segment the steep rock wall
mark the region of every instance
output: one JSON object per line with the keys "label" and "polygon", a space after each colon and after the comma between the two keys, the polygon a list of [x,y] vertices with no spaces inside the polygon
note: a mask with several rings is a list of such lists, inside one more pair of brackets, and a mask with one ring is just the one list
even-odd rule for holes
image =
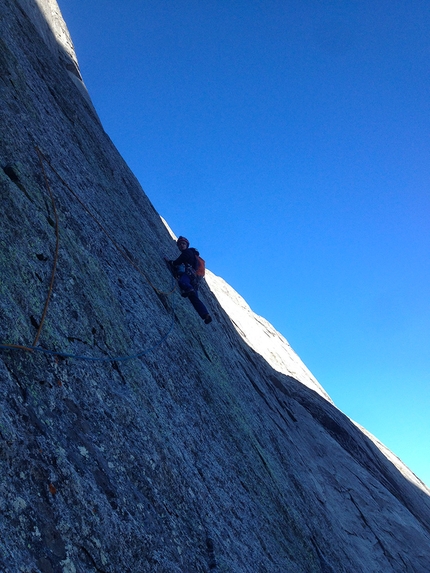
{"label": "steep rock wall", "polygon": [[[21,4],[7,0],[0,4],[0,192],[3,216],[0,231],[0,337],[3,347],[0,356],[0,571],[28,573],[124,572],[351,573],[427,573],[430,560],[430,507],[428,490],[407,470],[400,471],[375,443],[317,390],[290,374],[292,355],[285,357],[286,371],[275,369],[243,340],[233,322],[207,286],[201,292],[215,320],[207,327],[177,292],[171,293],[171,279],[162,257],[176,252],[173,241],[140,186],[111,143],[89,103]],[[10,348],[6,345],[32,346],[41,323],[55,259],[57,211],[59,238],[58,261],[50,304],[36,345],[53,353]],[[53,194],[55,211],[44,178],[44,168]],[[41,164],[34,146],[38,146],[45,157]]]}

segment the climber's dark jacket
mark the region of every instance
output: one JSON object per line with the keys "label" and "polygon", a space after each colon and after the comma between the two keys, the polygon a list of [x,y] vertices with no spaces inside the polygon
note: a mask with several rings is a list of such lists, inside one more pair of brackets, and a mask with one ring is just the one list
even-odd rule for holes
{"label": "climber's dark jacket", "polygon": [[195,270],[197,266],[197,262],[196,257],[199,253],[196,249],[191,247],[186,249],[182,251],[178,258],[171,263],[176,267],[178,267],[182,264],[189,265]]}
{"label": "climber's dark jacket", "polygon": [[[172,264],[178,279],[178,283],[182,294],[188,297],[191,303],[202,319],[210,318],[206,307],[203,302],[199,299],[198,293],[198,289],[201,278],[195,274],[195,270],[198,264],[196,257],[199,253],[195,248],[188,248],[183,251],[177,259],[170,262]],[[182,270],[180,265],[184,265]]]}

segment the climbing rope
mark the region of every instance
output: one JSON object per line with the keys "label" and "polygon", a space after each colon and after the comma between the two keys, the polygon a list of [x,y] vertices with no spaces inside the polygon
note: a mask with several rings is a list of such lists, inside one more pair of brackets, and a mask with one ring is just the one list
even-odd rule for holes
{"label": "climbing rope", "polygon": [[[71,358],[88,361],[97,362],[112,362],[133,360],[141,357],[153,351],[157,348],[165,341],[172,331],[174,324],[174,298],[172,301],[172,319],[168,330],[165,335],[152,346],[145,350],[140,351],[133,354],[115,356],[107,358],[103,357],[94,357],[46,349],[37,345],[47,313],[50,300],[52,294],[58,258],[59,248],[59,220],[54,197],[44,166],[43,159],[48,164],[63,184],[72,194],[85,210],[99,226],[113,244],[118,251],[147,281],[150,285],[157,293],[168,296],[172,294],[176,289],[177,285],[167,292],[162,291],[153,285],[147,276],[117,243],[113,237],[87,207],[84,203],[61,176],[42,152],[39,147],[34,146],[39,159],[46,187],[50,197],[53,209],[55,220],[56,244],[53,267],[48,293],[41,318],[33,344],[28,346],[15,344],[10,344],[0,343],[0,349],[13,350],[22,350],[32,352],[38,352],[43,354],[65,358]],[[172,276],[172,285],[176,282]]]}
{"label": "climbing rope", "polygon": [[112,235],[104,226],[85,204],[81,199],[62,177],[41,150],[36,145],[36,151],[50,167],[57,176],[61,182],[75,198],[87,213],[97,224],[103,232],[109,239],[118,251],[146,280],[157,293],[167,296],[171,295],[176,290],[177,284],[172,290],[165,292],[157,288],[151,281],[143,270],[138,266],[118,243],[117,243]]}
{"label": "climbing rope", "polygon": [[59,246],[59,220],[54,198],[44,167],[42,157],[40,150],[36,146],[36,151],[38,155],[44,178],[45,184],[51,199],[55,220],[56,245],[54,257],[54,261],[48,293],[41,319],[33,344],[33,347],[37,346],[38,339],[39,339],[48,308],[52,293],[55,275],[58,260]]}
{"label": "climbing rope", "polygon": [[153,345],[146,349],[132,354],[107,357],[94,357],[90,356],[51,350],[38,346],[25,346],[10,344],[0,344],[0,349],[11,350],[21,350],[39,353],[56,357],[73,359],[91,362],[105,363],[112,362],[124,362],[140,358],[156,350],[169,336],[173,329],[175,320],[174,309],[174,305],[172,301],[172,319],[166,334]]}

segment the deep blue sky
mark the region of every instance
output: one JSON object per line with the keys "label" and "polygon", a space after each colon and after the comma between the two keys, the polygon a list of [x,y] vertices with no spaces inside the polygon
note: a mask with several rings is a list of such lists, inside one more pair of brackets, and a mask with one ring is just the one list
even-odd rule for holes
{"label": "deep blue sky", "polygon": [[430,72],[430,5],[429,1],[370,0],[356,1],[284,0],[183,0],[58,0],[73,38],[83,76],[103,125],[161,215],[177,234],[186,235],[206,259],[208,268],[228,281],[258,313],[268,319],[289,341],[341,410],[372,432],[430,486],[430,224]]}

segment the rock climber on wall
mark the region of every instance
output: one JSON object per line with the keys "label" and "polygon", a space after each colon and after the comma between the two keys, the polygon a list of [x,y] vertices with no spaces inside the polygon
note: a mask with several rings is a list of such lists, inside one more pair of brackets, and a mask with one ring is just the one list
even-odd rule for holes
{"label": "rock climber on wall", "polygon": [[205,262],[200,258],[199,253],[195,248],[190,248],[188,239],[182,236],[177,239],[176,243],[181,253],[177,259],[173,260],[166,259],[172,269],[173,274],[177,278],[179,287],[181,291],[181,296],[188,298],[196,311],[206,324],[210,323],[212,319],[204,303],[199,299],[198,292],[199,283],[204,275],[205,269]]}

